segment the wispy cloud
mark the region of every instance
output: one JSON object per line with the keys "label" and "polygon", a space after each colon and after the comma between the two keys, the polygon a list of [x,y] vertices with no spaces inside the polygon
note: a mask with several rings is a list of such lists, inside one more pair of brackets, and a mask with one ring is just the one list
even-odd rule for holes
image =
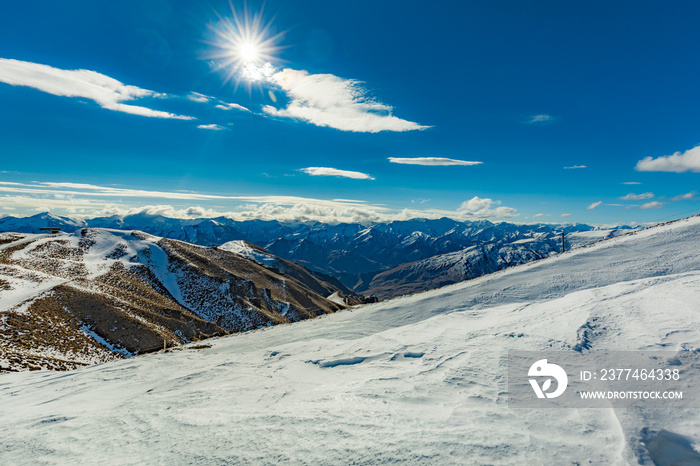
{"label": "wispy cloud", "polygon": [[361,172],[353,171],[342,170],[328,167],[308,167],[299,170],[303,172],[313,176],[329,176],[349,178],[353,179],[357,179],[374,180],[375,178],[367,174]]}
{"label": "wispy cloud", "polygon": [[[38,182],[30,184],[20,183],[0,182],[0,192],[46,195],[47,194],[59,194],[71,196],[86,196],[134,198],[159,199],[196,200],[239,199],[238,197],[211,195],[197,193],[153,191],[145,190],[108,187],[79,183],[57,182]],[[248,199],[244,197],[240,199]]]}
{"label": "wispy cloud", "polygon": [[527,123],[531,124],[546,123],[550,123],[554,121],[556,118],[552,116],[547,114],[538,114],[536,115],[532,115],[528,118]]}
{"label": "wispy cloud", "polygon": [[[24,183],[0,182],[0,205],[15,207],[28,211],[60,210],[73,214],[79,214],[84,217],[110,215],[125,215],[140,212],[183,218],[195,216],[214,217],[223,215],[238,218],[256,218],[273,219],[274,212],[287,211],[286,219],[292,219],[293,215],[301,215],[297,220],[310,220],[314,218],[319,221],[327,215],[326,221],[333,222],[335,217],[350,221],[349,212],[355,212],[358,219],[367,217],[371,212],[377,219],[382,215],[388,215],[389,209],[383,206],[372,205],[363,201],[336,199],[332,200],[318,199],[295,196],[265,196],[245,195],[225,196],[192,192],[160,191],[99,186],[89,184],[65,182],[42,182]],[[191,202],[213,203],[213,207],[161,204],[147,204],[149,200],[165,200],[176,203]],[[310,214],[306,217],[300,214],[304,211]],[[228,204],[229,210],[221,209]],[[316,217],[311,216],[315,212]]]}
{"label": "wispy cloud", "polygon": [[189,101],[200,103],[214,105],[214,107],[223,110],[232,110],[234,109],[243,111],[250,112],[250,110],[243,106],[236,103],[231,103],[222,101],[215,97],[207,95],[192,91],[185,96]]}
{"label": "wispy cloud", "polygon": [[80,210],[88,210],[94,214],[104,207],[104,203],[93,199],[76,198],[72,196],[50,195],[40,197],[25,195],[0,195],[0,202],[6,209],[17,210],[45,211],[57,209],[62,210],[68,213],[74,213]]}
{"label": "wispy cloud", "polygon": [[65,70],[41,64],[10,59],[0,58],[0,81],[15,86],[30,87],[51,94],[59,96],[84,98],[92,100],[105,109],[131,114],[149,117],[188,120],[194,119],[193,117],[175,114],[140,106],[123,104],[122,102],[148,97],[164,97],[164,94],[124,84],[114,78],[89,70]]}
{"label": "wispy cloud", "polygon": [[675,173],[688,172],[700,172],[700,146],[697,146],[682,153],[677,151],[672,155],[657,157],[659,158],[646,157],[638,162],[635,168],[638,171],[677,172]]}
{"label": "wispy cloud", "polygon": [[584,169],[588,167],[585,165],[575,165],[573,166],[563,167],[563,168],[568,170],[573,169]]}
{"label": "wispy cloud", "polygon": [[569,213],[565,213],[561,214],[561,217],[569,217],[573,214]]}
{"label": "wispy cloud", "polygon": [[673,201],[694,200],[698,198],[694,197],[697,195],[697,191],[692,191],[687,193],[673,197],[669,200]]}
{"label": "wispy cloud", "polygon": [[665,204],[661,202],[657,201],[651,201],[640,206],[639,209],[643,210],[654,209],[658,209],[662,208]]}
{"label": "wispy cloud", "polygon": [[200,93],[194,92],[190,92],[187,96],[188,99],[195,102],[201,103],[205,103],[210,101],[214,99],[213,97],[205,95]]}
{"label": "wispy cloud", "polygon": [[235,103],[231,103],[221,102],[220,103],[215,105],[216,108],[223,110],[230,110],[234,109],[242,111],[250,112],[251,111],[247,108],[241,105]]}
{"label": "wispy cloud", "polygon": [[201,124],[203,125],[198,125],[197,128],[203,129],[214,130],[218,131],[226,129],[225,127],[215,124]]}
{"label": "wispy cloud", "polygon": [[586,208],[589,210],[593,210],[602,205],[602,201],[598,201],[591,204]]}
{"label": "wispy cloud", "polygon": [[429,127],[393,116],[391,107],[367,97],[360,81],[341,78],[331,74],[310,74],[304,70],[285,69],[271,76],[270,80],[284,90],[290,100],[286,108],[280,109],[268,105],[263,107],[263,111],[270,115],[303,120],[320,127],[329,127],[344,131],[376,133],[382,131],[392,131],[399,132],[425,129]]}
{"label": "wispy cloud", "polygon": [[650,192],[646,192],[640,194],[630,193],[624,196],[619,198],[619,199],[624,200],[644,200],[653,198],[655,196],[654,193]]}
{"label": "wispy cloud", "polygon": [[639,182],[624,182],[621,184],[628,185],[641,185],[641,183]]}
{"label": "wispy cloud", "polygon": [[315,221],[329,223],[356,222],[365,223],[422,218],[435,219],[445,217],[461,220],[512,218],[518,215],[516,209],[500,205],[500,201],[475,197],[465,202],[456,210],[424,209],[410,209],[396,210],[383,205],[371,204],[361,200],[337,199],[332,200],[278,195],[263,196],[249,195],[215,195],[195,192],[157,191],[99,186],[90,184],[63,182],[38,182],[26,183],[0,182],[0,205],[26,213],[50,210],[60,214],[80,218],[115,215],[126,215],[142,212],[178,218],[211,217],[225,216],[239,220],[255,219],[289,221]]}
{"label": "wispy cloud", "polygon": [[388,159],[391,163],[412,165],[433,166],[453,166],[457,165],[462,166],[469,166],[482,164],[484,162],[476,161],[468,161],[448,158],[436,157],[423,157],[405,158],[389,157]]}

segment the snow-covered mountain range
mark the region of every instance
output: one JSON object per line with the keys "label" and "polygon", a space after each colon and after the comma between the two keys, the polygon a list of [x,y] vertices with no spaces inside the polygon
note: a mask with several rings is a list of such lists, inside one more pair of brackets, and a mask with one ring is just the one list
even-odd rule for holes
{"label": "snow-covered mountain range", "polygon": [[[575,354],[617,350],[663,350],[679,356],[700,352],[700,217],[694,217],[626,235],[435,290],[368,305],[302,322],[208,340],[211,347],[191,346],[59,374],[45,371],[7,374],[0,377],[0,405],[2,409],[0,461],[5,464],[58,463],[278,464],[537,464],[666,465],[699,463],[700,425],[696,408],[683,403],[671,408],[517,409],[508,406],[508,352],[558,350]],[[683,374],[700,370],[677,362]]]}
{"label": "snow-covered mountain range", "polygon": [[[401,265],[375,275],[368,284],[357,287],[359,291],[383,299],[433,289],[471,279],[509,267],[545,258],[562,251],[560,231],[554,230],[514,236],[522,239],[507,238],[491,242],[486,242],[457,251],[433,256],[423,260]],[[570,231],[565,236],[565,248],[571,249],[603,239],[627,233],[628,229],[603,230]]]}
{"label": "snow-covered mountain range", "polygon": [[585,225],[556,225],[544,224],[522,225],[506,223],[495,224],[487,221],[461,222],[445,218],[435,220],[419,219],[367,225],[355,224],[291,223],[255,220],[239,222],[226,218],[184,220],[143,214],[120,217],[116,216],[77,221],[45,213],[25,218],[4,217],[0,219],[0,231],[38,232],[39,227],[57,226],[68,232],[87,226],[116,229],[140,230],[154,235],[206,246],[218,246],[229,241],[244,240],[260,246],[281,258],[302,264],[313,270],[334,276],[359,294],[375,293],[381,297],[391,297],[459,281],[561,251],[561,234],[566,233],[567,248],[628,231],[630,227],[600,229]]}
{"label": "snow-covered mountain range", "polygon": [[42,368],[66,369],[146,352],[203,338],[248,330],[262,326],[293,322],[336,311],[346,306],[343,300],[326,298],[352,295],[351,291],[332,278],[312,273],[304,267],[279,258],[253,245],[242,242],[217,248],[204,247],[134,231],[82,228],[72,233],[47,234],[0,233],[0,371]]}

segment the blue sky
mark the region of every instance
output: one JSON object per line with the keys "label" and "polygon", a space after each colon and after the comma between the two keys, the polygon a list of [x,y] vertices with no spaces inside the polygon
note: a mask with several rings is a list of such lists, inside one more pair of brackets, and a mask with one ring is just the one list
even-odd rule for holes
{"label": "blue sky", "polygon": [[0,24],[0,215],[29,215],[46,209],[60,215],[86,216],[148,212],[184,217],[228,215],[235,217],[347,221],[449,216],[454,218],[541,222],[629,223],[671,219],[700,211],[700,166],[699,61],[700,37],[696,34],[700,10],[698,2],[617,2],[506,1],[458,2],[270,0],[266,2],[170,1],[29,1],[4,4]]}

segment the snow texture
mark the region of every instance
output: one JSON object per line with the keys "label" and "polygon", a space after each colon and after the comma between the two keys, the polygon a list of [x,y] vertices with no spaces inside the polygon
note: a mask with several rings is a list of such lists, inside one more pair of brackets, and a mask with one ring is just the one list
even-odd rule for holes
{"label": "snow texture", "polygon": [[279,267],[279,260],[271,254],[263,252],[261,250],[253,248],[250,244],[242,240],[238,240],[225,243],[217,248],[230,252],[235,253],[260,264],[272,267]]}
{"label": "snow texture", "polygon": [[510,409],[507,404],[507,350],[570,350],[580,343],[580,329],[588,325],[587,343],[592,350],[643,350],[700,351],[700,249],[700,220],[697,216],[439,289],[301,322],[207,341],[212,346],[202,345],[84,368],[69,373],[35,372],[16,373],[0,376],[0,405],[2,409],[0,464],[62,463],[159,464],[367,464],[390,463],[427,464],[698,464],[697,446],[700,441],[700,420],[695,409]]}
{"label": "snow texture", "polygon": [[340,296],[339,292],[335,292],[328,296],[327,295],[327,299],[329,299],[329,300],[337,303],[343,305],[345,304],[345,300]]}

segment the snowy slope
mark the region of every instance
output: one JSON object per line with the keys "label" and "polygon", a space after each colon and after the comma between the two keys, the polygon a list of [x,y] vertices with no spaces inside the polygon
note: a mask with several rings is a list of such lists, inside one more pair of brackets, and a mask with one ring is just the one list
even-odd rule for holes
{"label": "snowy slope", "polygon": [[41,368],[65,369],[121,357],[125,354],[142,353],[185,342],[270,325],[293,322],[346,307],[325,298],[333,293],[346,290],[313,275],[302,267],[270,256],[290,270],[291,274],[266,267],[241,255],[158,237],[135,231],[85,228],[72,233],[26,235],[19,233],[0,233],[0,372]]}
{"label": "snowy slope", "polygon": [[587,339],[592,350],[662,349],[672,351],[700,351],[700,220],[697,216],[436,290],[366,306],[308,321],[208,341],[212,347],[159,353],[61,374],[44,372],[10,374],[0,377],[0,405],[2,409],[0,461],[5,464],[60,463],[276,464],[287,460],[295,464],[366,464],[389,463],[428,464],[669,464],[673,454],[695,465],[700,457],[692,448],[700,442],[700,420],[695,409],[510,409],[506,403],[507,350],[569,349],[579,343],[581,327],[590,328]]}

